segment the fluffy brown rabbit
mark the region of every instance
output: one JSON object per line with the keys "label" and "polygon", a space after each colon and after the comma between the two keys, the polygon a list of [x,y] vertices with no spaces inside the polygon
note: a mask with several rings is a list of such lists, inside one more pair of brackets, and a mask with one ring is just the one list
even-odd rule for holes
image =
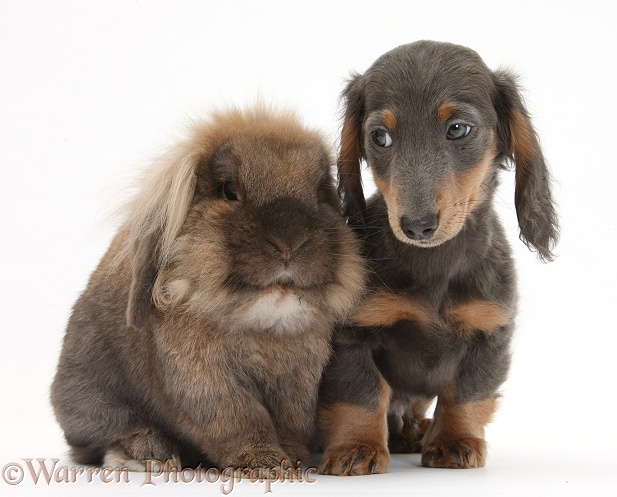
{"label": "fluffy brown rabbit", "polygon": [[247,111],[234,110],[214,113],[209,122],[197,124],[189,138],[171,150],[147,174],[124,222],[74,307],[68,326],[50,399],[76,463],[145,470],[145,460],[177,461],[180,453],[198,454],[222,468],[270,468],[304,459],[314,426],[318,383],[329,356],[332,324],[350,314],[363,288],[365,272],[357,241],[340,216],[338,196],[330,172],[331,157],[320,134],[304,128],[293,115],[257,108]]}

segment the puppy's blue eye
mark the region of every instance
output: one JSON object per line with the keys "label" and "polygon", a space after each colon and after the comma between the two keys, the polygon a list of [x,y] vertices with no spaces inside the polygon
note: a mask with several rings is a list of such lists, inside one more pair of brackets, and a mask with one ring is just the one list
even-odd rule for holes
{"label": "puppy's blue eye", "polygon": [[233,201],[237,201],[238,199],[237,194],[231,182],[228,181],[224,183],[222,187],[223,195],[226,200]]}
{"label": "puppy's blue eye", "polygon": [[448,127],[447,134],[447,138],[451,140],[457,140],[468,136],[472,129],[472,126],[464,123],[453,123]]}
{"label": "puppy's blue eye", "polygon": [[383,129],[379,128],[371,131],[371,137],[374,143],[378,146],[384,148],[390,147],[392,144],[392,139],[388,132]]}

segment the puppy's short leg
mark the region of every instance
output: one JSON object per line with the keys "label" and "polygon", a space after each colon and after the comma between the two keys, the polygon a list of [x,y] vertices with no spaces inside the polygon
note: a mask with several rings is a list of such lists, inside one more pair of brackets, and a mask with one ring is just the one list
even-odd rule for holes
{"label": "puppy's short leg", "polygon": [[485,463],[487,450],[484,438],[484,426],[489,423],[496,408],[498,397],[494,396],[481,400],[459,403],[454,399],[453,388],[449,388],[445,393],[439,396],[434,415],[434,419],[422,442],[422,465],[426,467],[463,469],[484,467]]}
{"label": "puppy's short leg", "polygon": [[354,347],[344,348],[335,351],[332,363],[326,371],[322,388],[323,394],[320,400],[319,421],[325,436],[323,458],[319,469],[321,473],[335,475],[364,475],[374,473],[383,473],[387,471],[390,459],[387,443],[388,434],[387,413],[391,393],[391,389],[376,368],[368,350],[361,351]]}
{"label": "puppy's short leg", "polygon": [[117,469],[127,468],[131,471],[141,472],[149,470],[154,471],[181,467],[178,452],[167,438],[157,430],[152,428],[144,428],[119,440],[116,447],[107,450],[103,463],[103,467]]}
{"label": "puppy's short leg", "polygon": [[[476,326],[478,331],[473,334],[473,340],[469,341],[467,351],[459,365],[458,376],[439,394],[433,422],[422,442],[422,464],[427,467],[460,468],[474,468],[484,466],[487,452],[484,436],[484,426],[490,422],[498,404],[498,389],[506,378],[510,361],[509,346],[512,328],[509,324],[495,328]],[[476,320],[481,313],[473,312],[474,318],[465,320],[469,324],[479,324]],[[488,316],[499,316],[499,313],[489,313]],[[465,340],[469,340],[468,335],[463,335]],[[477,312],[481,307],[474,307]],[[491,322],[492,318],[485,321]]]}
{"label": "puppy's short leg", "polygon": [[402,406],[402,413],[393,411],[391,407],[388,417],[389,423],[389,436],[388,445],[391,453],[420,453],[422,449],[422,440],[431,424],[431,420],[426,418],[426,412],[431,403],[431,399],[417,398],[408,402],[406,406]]}

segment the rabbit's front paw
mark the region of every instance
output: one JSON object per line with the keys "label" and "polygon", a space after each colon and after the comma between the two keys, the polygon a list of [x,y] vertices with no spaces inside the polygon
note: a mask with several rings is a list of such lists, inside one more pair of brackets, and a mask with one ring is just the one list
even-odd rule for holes
{"label": "rabbit's front paw", "polygon": [[119,440],[119,446],[108,450],[105,455],[103,464],[105,468],[120,469],[126,469],[137,472],[160,472],[176,468],[181,468],[181,463],[179,457],[172,444],[164,435],[151,428],[145,428]]}
{"label": "rabbit's front paw", "polygon": [[254,450],[244,452],[232,457],[227,458],[223,465],[226,468],[230,468],[242,472],[249,472],[254,469],[277,470],[291,468],[291,461],[288,455],[281,450],[274,450],[270,451],[266,450]]}
{"label": "rabbit's front paw", "polygon": [[122,449],[117,448],[106,451],[102,467],[114,470],[122,470],[127,469],[132,472],[139,472],[160,473],[174,469],[178,469],[182,468],[180,459],[178,455],[174,454],[165,459],[147,459],[143,460],[130,458]]}
{"label": "rabbit's front paw", "polygon": [[302,444],[292,441],[282,442],[281,443],[283,449],[289,456],[289,460],[292,465],[296,465],[298,461],[302,462],[306,462],[309,456],[309,452],[306,447]]}

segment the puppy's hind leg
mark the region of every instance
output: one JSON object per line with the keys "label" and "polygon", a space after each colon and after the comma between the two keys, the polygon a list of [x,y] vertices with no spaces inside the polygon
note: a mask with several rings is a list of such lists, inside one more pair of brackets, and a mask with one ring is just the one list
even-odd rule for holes
{"label": "puppy's hind leg", "polygon": [[[393,400],[388,415],[389,437],[388,442],[388,446],[391,453],[420,453],[422,450],[422,441],[427,431],[431,425],[431,419],[426,419],[426,413],[432,401],[431,399],[423,398],[415,398],[406,402]],[[398,405],[399,409],[395,409]]]}

